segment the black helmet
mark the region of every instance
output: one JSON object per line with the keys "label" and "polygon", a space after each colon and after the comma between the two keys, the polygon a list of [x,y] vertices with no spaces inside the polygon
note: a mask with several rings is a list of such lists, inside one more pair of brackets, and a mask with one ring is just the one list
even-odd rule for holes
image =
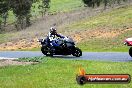
{"label": "black helmet", "polygon": [[56,34],[56,30],[57,31],[55,27],[51,27],[50,29],[50,33],[55,34]]}

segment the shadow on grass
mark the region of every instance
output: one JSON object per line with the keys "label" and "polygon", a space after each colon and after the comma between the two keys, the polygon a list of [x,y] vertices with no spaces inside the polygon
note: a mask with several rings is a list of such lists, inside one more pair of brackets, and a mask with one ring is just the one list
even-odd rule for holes
{"label": "shadow on grass", "polygon": [[52,57],[50,58],[57,58],[70,59],[76,59],[80,57],[75,57],[71,55],[55,55]]}

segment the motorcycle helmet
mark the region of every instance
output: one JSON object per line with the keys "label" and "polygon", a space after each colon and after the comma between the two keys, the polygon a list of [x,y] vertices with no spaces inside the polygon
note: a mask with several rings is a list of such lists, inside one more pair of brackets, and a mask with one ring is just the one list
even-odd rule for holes
{"label": "motorcycle helmet", "polygon": [[51,27],[50,29],[50,33],[55,34],[57,33],[57,31],[55,27]]}

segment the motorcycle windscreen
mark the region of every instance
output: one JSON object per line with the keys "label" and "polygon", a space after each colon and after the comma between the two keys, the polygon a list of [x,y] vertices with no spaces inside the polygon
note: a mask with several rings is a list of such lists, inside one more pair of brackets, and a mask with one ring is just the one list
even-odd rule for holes
{"label": "motorcycle windscreen", "polygon": [[68,38],[67,42],[75,43],[74,42],[72,38]]}
{"label": "motorcycle windscreen", "polygon": [[71,47],[74,46],[72,43],[66,43],[67,47]]}

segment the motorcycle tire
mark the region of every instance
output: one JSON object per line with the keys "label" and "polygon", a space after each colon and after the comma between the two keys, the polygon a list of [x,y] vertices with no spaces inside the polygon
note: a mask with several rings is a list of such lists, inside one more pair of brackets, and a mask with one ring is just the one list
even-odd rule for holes
{"label": "motorcycle tire", "polygon": [[129,50],[129,54],[132,58],[132,47],[131,46]]}
{"label": "motorcycle tire", "polygon": [[48,52],[47,49],[47,47],[41,47],[41,51],[44,55],[49,56],[51,56],[52,58],[53,54],[52,52]]}
{"label": "motorcycle tire", "polygon": [[72,55],[78,57],[82,56],[82,53],[81,49],[77,48],[79,47],[74,47],[76,48],[74,49]]}

